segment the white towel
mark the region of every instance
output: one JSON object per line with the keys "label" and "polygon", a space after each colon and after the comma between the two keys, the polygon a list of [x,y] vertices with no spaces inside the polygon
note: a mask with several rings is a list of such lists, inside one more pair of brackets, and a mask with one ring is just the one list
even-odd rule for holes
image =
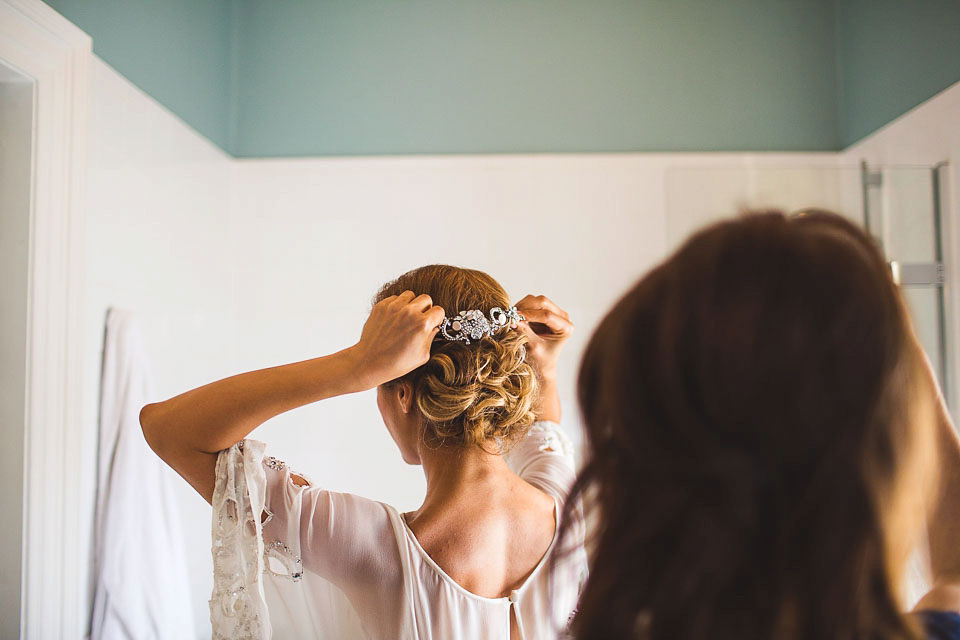
{"label": "white towel", "polygon": [[139,423],[139,410],[147,403],[154,400],[148,365],[140,336],[130,312],[110,308],[108,312],[102,375],[95,550],[95,594],[91,636],[92,640],[141,639],[182,640],[196,636],[191,604],[182,526],[170,484],[177,477],[151,450],[144,440]]}

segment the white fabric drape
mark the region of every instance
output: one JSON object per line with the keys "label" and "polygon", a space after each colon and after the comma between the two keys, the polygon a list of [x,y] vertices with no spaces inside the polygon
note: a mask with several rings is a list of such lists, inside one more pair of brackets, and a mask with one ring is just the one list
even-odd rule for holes
{"label": "white fabric drape", "polygon": [[95,591],[91,639],[96,640],[156,639],[183,640],[196,635],[191,604],[183,534],[171,484],[177,477],[150,449],[143,437],[139,422],[139,410],[153,399],[148,365],[141,339],[130,312],[112,309],[108,312],[102,370],[95,543]]}

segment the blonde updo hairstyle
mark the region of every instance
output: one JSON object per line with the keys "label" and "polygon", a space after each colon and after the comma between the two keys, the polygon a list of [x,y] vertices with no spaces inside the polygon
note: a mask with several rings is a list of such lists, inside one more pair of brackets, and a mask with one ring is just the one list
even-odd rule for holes
{"label": "blonde updo hairstyle", "polygon": [[[508,328],[469,343],[445,340],[439,333],[432,344],[429,362],[387,385],[391,385],[403,380],[411,382],[415,393],[415,406],[424,417],[425,425],[423,440],[429,446],[479,446],[490,453],[502,453],[524,436],[534,419],[533,406],[539,394],[537,375],[525,359],[526,335],[521,331]],[[491,307],[505,309],[512,305],[502,286],[485,272],[445,265],[431,265],[415,269],[384,285],[375,296],[373,304],[408,290],[418,295],[426,294],[451,317],[462,311],[480,309],[488,318]]]}

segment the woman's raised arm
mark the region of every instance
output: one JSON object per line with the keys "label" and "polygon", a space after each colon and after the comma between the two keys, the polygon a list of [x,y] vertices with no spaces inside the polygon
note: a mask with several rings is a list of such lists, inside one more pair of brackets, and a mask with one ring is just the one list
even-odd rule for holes
{"label": "woman's raised arm", "polygon": [[433,306],[429,296],[417,296],[408,291],[392,296],[375,305],[357,344],[332,355],[240,374],[202,386],[159,403],[146,405],[140,412],[140,422],[147,442],[156,453],[182,476],[210,503],[212,497],[218,452],[233,445],[265,421],[286,411],[330,397],[369,389],[400,376],[427,362],[431,343],[444,316],[443,308]]}
{"label": "woman's raised arm", "polygon": [[936,430],[936,444],[939,461],[939,481],[935,505],[930,516],[927,527],[933,583],[933,588],[917,603],[916,610],[933,609],[960,612],[960,440],[937,382],[931,364],[927,359],[925,372],[928,386],[935,394]]}

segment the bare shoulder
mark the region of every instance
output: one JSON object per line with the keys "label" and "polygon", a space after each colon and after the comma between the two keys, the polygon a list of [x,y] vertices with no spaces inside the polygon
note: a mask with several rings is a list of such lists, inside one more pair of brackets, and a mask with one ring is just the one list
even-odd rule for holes
{"label": "bare shoulder", "polygon": [[468,591],[484,597],[501,597],[518,588],[541,562],[554,540],[556,529],[556,503],[551,496],[518,479],[519,483],[510,490],[484,500],[451,505],[441,512],[416,514],[407,521],[421,547],[448,576]]}
{"label": "bare shoulder", "polygon": [[513,572],[514,578],[520,583],[536,567],[540,560],[548,551],[555,537],[558,525],[559,511],[557,502],[552,496],[531,485],[524,483],[529,489],[524,491],[525,495],[512,507],[511,520],[515,525],[507,551],[512,556]]}

